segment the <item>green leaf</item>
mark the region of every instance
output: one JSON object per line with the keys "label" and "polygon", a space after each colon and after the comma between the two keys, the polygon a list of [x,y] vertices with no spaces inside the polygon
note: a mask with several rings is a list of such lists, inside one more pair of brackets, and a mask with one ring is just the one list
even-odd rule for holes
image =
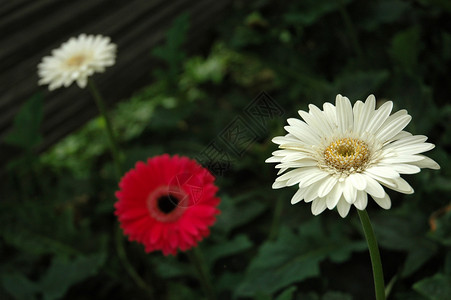
{"label": "green leaf", "polygon": [[155,74],[162,79],[167,75],[170,81],[174,81],[176,77],[181,71],[182,63],[186,57],[186,53],[182,50],[182,46],[186,39],[186,35],[189,28],[189,13],[184,13],[179,16],[175,18],[171,27],[167,32],[166,43],[163,45],[156,47],[152,50],[152,54],[166,62],[169,68],[167,72],[159,70],[160,71]]}
{"label": "green leaf", "polygon": [[4,239],[7,244],[15,247],[26,253],[34,255],[51,254],[64,255],[68,256],[71,255],[78,254],[78,251],[70,246],[53,238],[16,226],[10,226],[10,227],[2,229],[1,235]]}
{"label": "green leaf", "polygon": [[408,29],[400,32],[393,37],[390,52],[391,57],[397,65],[409,75],[413,75],[418,66],[418,60],[420,52],[422,49],[422,45],[420,39],[420,31],[419,27],[412,27]]}
{"label": "green leaf", "polygon": [[105,263],[106,255],[103,253],[82,257],[84,256],[80,256],[71,261],[66,258],[59,257],[55,257],[52,261],[51,265],[45,275],[41,279],[39,283],[41,289],[44,294],[44,299],[46,300],[59,299],[64,296],[68,289],[73,285],[97,273],[98,269]]}
{"label": "green leaf", "polygon": [[218,279],[215,280],[215,287],[218,292],[227,291],[232,291],[239,285],[243,278],[243,274],[239,273],[234,273],[225,271]]}
{"label": "green leaf", "polygon": [[260,201],[252,200],[250,199],[257,197],[256,193],[250,193],[242,196],[240,198],[232,199],[226,196],[223,197],[219,208],[221,210],[221,214],[218,216],[216,225],[215,227],[227,234],[232,230],[240,226],[247,224],[261,214],[266,208],[266,204]]}
{"label": "green leaf", "polygon": [[395,22],[399,20],[403,15],[407,13],[410,8],[409,3],[403,1],[397,0],[384,0],[368,3],[370,8],[370,15],[363,20],[363,27],[367,30],[372,31],[377,29],[383,24],[387,24]]}
{"label": "green leaf", "polygon": [[385,248],[393,250],[399,250],[407,252],[407,256],[402,274],[403,277],[409,276],[427,262],[437,251],[437,245],[432,241],[425,237],[425,230],[423,217],[419,214],[410,212],[405,215],[388,214],[382,213],[373,218],[374,229],[380,245]]}
{"label": "green leaf", "polygon": [[293,295],[297,288],[296,289],[295,285],[284,290],[275,300],[291,300],[293,299]]}
{"label": "green leaf", "polygon": [[351,295],[340,292],[332,291],[334,292],[327,292],[326,295],[325,293],[321,299],[322,300],[351,300],[353,299]]}
{"label": "green leaf", "polygon": [[40,132],[40,128],[43,116],[43,111],[42,96],[38,93],[26,101],[17,114],[14,119],[13,126],[10,132],[4,139],[4,143],[21,148],[26,151],[30,150],[41,142],[43,138]]}
{"label": "green leaf", "polygon": [[443,274],[438,273],[433,276],[422,280],[417,282],[413,285],[413,289],[421,294],[430,300],[444,300],[451,299],[451,277]]}
{"label": "green leaf", "polygon": [[19,273],[12,273],[8,274],[3,274],[1,278],[1,282],[4,289],[11,295],[16,299],[20,300],[25,299],[23,300],[36,299],[34,295],[38,292],[39,288],[35,283],[31,281],[23,275]]}
{"label": "green leaf", "polygon": [[196,274],[193,269],[191,265],[184,263],[180,262],[176,257],[166,257],[162,260],[161,257],[152,257],[152,264],[156,273],[162,278],[167,279],[178,277],[189,276],[196,276],[192,274]]}
{"label": "green leaf", "polygon": [[185,284],[170,282],[169,281],[167,290],[168,292],[168,296],[164,299],[173,300],[178,300],[182,299],[191,300],[197,300],[204,299],[199,293],[200,287],[199,289],[195,289],[190,287]]}
{"label": "green leaf", "polygon": [[252,243],[247,236],[243,235],[237,235],[233,240],[227,241],[210,247],[205,250],[205,257],[211,267],[217,260],[221,258],[239,253],[252,247]]}
{"label": "green leaf", "polygon": [[[277,240],[264,243],[259,250],[259,252],[248,268],[245,278],[241,285],[236,289],[236,294],[240,296],[252,296],[258,291],[270,294],[293,283],[301,281],[305,279],[315,277],[319,275],[319,263],[337,252],[344,251],[353,251],[349,249],[359,249],[363,246],[361,241],[357,242],[349,241],[342,237],[338,239],[334,238],[328,239],[326,234],[321,231],[320,223],[316,221],[312,221],[318,228],[314,231],[321,233],[313,236],[310,235],[311,230],[301,231],[300,234],[296,234],[286,227],[282,227]],[[354,247],[349,245],[354,243]]]}

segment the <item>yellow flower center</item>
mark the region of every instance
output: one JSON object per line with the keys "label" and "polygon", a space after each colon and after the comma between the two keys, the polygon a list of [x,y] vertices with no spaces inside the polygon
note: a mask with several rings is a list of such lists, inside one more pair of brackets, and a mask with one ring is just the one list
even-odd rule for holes
{"label": "yellow flower center", "polygon": [[324,151],[324,157],[327,165],[341,171],[357,170],[360,168],[368,161],[370,154],[367,144],[357,139],[349,138],[342,138],[331,143]]}
{"label": "yellow flower center", "polygon": [[79,67],[83,64],[86,59],[86,56],[81,54],[70,57],[66,62],[67,66],[72,67]]}

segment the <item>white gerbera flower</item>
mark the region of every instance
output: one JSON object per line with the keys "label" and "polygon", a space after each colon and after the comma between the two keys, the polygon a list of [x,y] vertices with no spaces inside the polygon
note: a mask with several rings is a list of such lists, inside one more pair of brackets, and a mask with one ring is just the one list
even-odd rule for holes
{"label": "white gerbera flower", "polygon": [[426,142],[427,136],[413,135],[403,130],[412,118],[405,109],[390,115],[394,104],[389,100],[376,110],[376,101],[374,96],[370,95],[365,102],[357,101],[353,107],[348,98],[337,94],[335,106],[330,103],[325,103],[322,111],[314,105],[309,105],[309,113],[301,110],[298,112],[304,121],[293,118],[288,119],[287,135],[276,137],[272,140],[281,150],[276,150],[266,162],[276,162],[279,169],[278,175],[285,173],[276,179],[273,185],[273,189],[296,185],[300,187],[291,200],[292,205],[301,201],[312,202],[312,213],[317,216],[327,208],[332,210],[335,206],[342,218],[348,214],[352,204],[359,210],[366,209],[368,193],[384,210],[391,208],[391,201],[383,186],[402,193],[409,194],[413,193],[413,188],[399,175],[419,173],[421,168],[439,169],[440,167],[436,162],[420,153],[433,149],[434,145]]}
{"label": "white gerbera flower", "polygon": [[73,37],[61,45],[61,47],[52,51],[52,56],[46,56],[38,66],[38,74],[40,78],[39,83],[41,85],[49,84],[49,90],[53,90],[62,86],[67,87],[75,81],[80,88],[86,88],[88,77],[97,72],[104,72],[105,67],[114,65],[116,54],[116,45],[110,42],[110,38],[99,35],[96,36],[92,35],[81,34],[76,38]]}

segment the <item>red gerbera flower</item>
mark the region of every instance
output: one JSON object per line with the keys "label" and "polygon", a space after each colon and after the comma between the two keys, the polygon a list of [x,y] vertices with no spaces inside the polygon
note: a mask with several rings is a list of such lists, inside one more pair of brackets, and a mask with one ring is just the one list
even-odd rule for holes
{"label": "red gerbera flower", "polygon": [[214,178],[209,171],[201,166],[195,161],[188,158],[164,154],[153,158],[148,159],[147,163],[138,162],[135,167],[124,175],[119,184],[120,190],[116,192],[117,201],[115,205],[117,215],[124,233],[129,236],[129,241],[136,241],[144,244],[146,252],[161,250],[166,255],[171,254],[175,255],[178,247],[183,252],[194,246],[210,233],[209,228],[215,221],[219,211],[216,207],[221,200],[214,196],[218,189],[214,184]]}

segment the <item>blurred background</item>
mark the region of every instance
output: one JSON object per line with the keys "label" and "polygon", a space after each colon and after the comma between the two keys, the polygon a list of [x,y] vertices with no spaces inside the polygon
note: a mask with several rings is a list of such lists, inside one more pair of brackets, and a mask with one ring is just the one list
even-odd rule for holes
{"label": "blurred background", "polygon": [[82,33],[107,35],[118,45],[117,64],[93,77],[110,106],[110,116],[129,170],[138,161],[164,153],[185,155],[197,159],[217,177],[222,212],[212,230],[212,234],[200,244],[219,299],[300,299],[327,300],[374,299],[370,259],[356,212],[352,210],[345,220],[334,211],[327,211],[316,217],[312,216],[309,203],[289,204],[296,188],[270,189],[276,175],[275,166],[263,163],[277,147],[270,141],[275,135],[283,135],[287,117],[296,117],[299,109],[306,110],[309,103],[333,102],[338,92],[354,102],[374,93],[379,104],[387,100],[394,101],[394,110],[407,109],[413,119],[406,129],[414,134],[427,135],[436,148],[426,154],[442,165],[439,171],[423,170],[420,174],[404,176],[416,191],[412,196],[389,192],[393,205],[387,212],[370,202],[368,208],[380,245],[389,299],[451,300],[451,178],[450,174],[451,120],[451,2],[446,0],[375,0],[237,1],[230,0],[208,1],[89,1],[24,0],[1,3],[0,92],[0,299],[149,299],[149,295],[125,272],[120,256],[125,254],[133,268],[154,289],[155,299],[203,299],[203,293],[185,253],[165,258],[160,252],[145,254],[143,246],[115,236],[116,219],[113,214],[114,192],[118,189],[103,123],[88,92],[74,85],[51,92],[37,85],[37,63],[71,37]]}

